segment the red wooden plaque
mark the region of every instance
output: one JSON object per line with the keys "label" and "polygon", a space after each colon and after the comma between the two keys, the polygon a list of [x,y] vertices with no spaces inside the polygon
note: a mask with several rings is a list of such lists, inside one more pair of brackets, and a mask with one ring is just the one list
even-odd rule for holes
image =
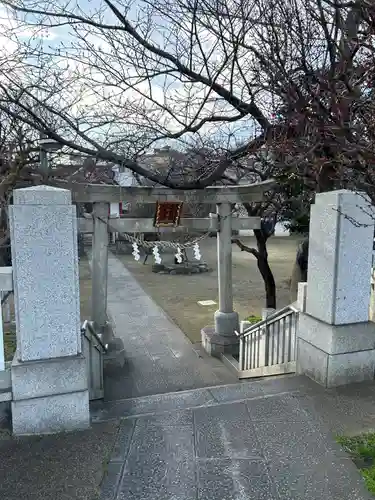
{"label": "red wooden plaque", "polygon": [[175,227],[179,225],[183,202],[156,202],[156,207],[154,223],[154,227]]}

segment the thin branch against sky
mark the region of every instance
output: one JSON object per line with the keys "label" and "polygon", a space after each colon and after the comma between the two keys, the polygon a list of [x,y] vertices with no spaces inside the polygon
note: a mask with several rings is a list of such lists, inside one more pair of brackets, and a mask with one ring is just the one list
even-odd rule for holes
{"label": "thin branch against sky", "polygon": [[[225,163],[272,144],[280,158],[289,147],[302,162],[311,155],[313,138],[320,134],[321,120],[345,153],[349,144],[363,155],[369,154],[368,146],[359,145],[355,135],[345,132],[344,103],[352,102],[361,83],[352,78],[353,71],[371,55],[372,39],[369,31],[371,13],[363,9],[359,18],[353,15],[352,6],[340,7],[325,0],[180,0],[127,2],[123,0],[100,0],[91,3],[35,0],[2,0],[0,4],[14,18],[8,27],[7,35],[14,50],[0,71],[3,85],[3,110],[9,101],[16,105],[22,117],[43,128],[70,147],[117,162],[121,159],[130,168],[137,168],[136,157],[159,143],[189,143],[197,134],[210,140],[218,139],[228,147],[227,155],[214,175],[209,175],[204,183],[222,174]],[[359,116],[350,123],[369,132],[368,114]],[[36,90],[43,84],[51,90],[43,102],[37,102]],[[28,108],[36,103],[48,110],[47,117],[35,116],[35,108]],[[34,32],[43,27],[46,42],[41,46]],[[290,142],[297,132],[301,140]],[[39,63],[43,74],[33,70]]]}

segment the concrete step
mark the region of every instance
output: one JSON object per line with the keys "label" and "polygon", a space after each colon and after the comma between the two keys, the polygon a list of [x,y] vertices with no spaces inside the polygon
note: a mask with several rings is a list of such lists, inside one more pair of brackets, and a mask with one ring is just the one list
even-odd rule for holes
{"label": "concrete step", "polygon": [[[134,500],[201,499],[218,500],[228,499],[256,500],[370,500],[370,494],[366,492],[363,481],[355,466],[333,438],[329,429],[317,414],[311,410],[306,392],[310,390],[310,382],[301,377],[293,377],[183,392],[128,401],[132,406],[124,407],[124,402],[118,403],[119,414],[129,416],[119,422],[118,433],[106,469],[107,473],[102,484],[101,500]],[[356,407],[361,406],[357,398]]]}
{"label": "concrete step", "polygon": [[95,402],[91,403],[91,417],[93,422],[99,422],[122,418],[132,418],[166,412],[232,403],[247,400],[263,398],[288,393],[297,393],[301,391],[305,393],[320,391],[319,386],[306,377],[292,375],[276,378],[247,382],[176,392],[113,401]]}

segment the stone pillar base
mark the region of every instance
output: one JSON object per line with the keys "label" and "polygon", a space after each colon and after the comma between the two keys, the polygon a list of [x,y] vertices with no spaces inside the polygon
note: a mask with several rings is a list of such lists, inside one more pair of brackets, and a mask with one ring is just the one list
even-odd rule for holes
{"label": "stone pillar base", "polygon": [[88,389],[86,359],[81,355],[35,361],[21,362],[17,360],[17,353],[11,365],[12,389],[13,394],[12,409],[12,420],[13,434],[18,435],[45,434],[84,429],[90,427],[89,402],[89,393]]}
{"label": "stone pillar base", "polygon": [[226,312],[216,311],[214,315],[215,331],[218,335],[231,337],[235,335],[235,330],[239,331],[239,317],[237,312],[232,312],[228,313]]}
{"label": "stone pillar base", "polygon": [[374,380],[375,366],[375,324],[371,322],[342,325],[330,325],[304,313],[300,313],[299,322],[299,329],[297,343],[297,373],[305,375],[327,388],[335,387],[363,381]]}
{"label": "stone pillar base", "polygon": [[238,355],[239,351],[239,338],[236,336],[226,336],[220,335],[215,332],[215,328],[211,327],[204,327],[201,331],[201,335],[202,345],[206,352],[211,356],[215,357],[219,357],[224,354]]}

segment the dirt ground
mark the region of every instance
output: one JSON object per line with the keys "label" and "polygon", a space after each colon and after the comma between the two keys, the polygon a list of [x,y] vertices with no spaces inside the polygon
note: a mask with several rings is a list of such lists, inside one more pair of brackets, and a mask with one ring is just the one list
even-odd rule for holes
{"label": "dirt ground", "polygon": [[[117,255],[144,289],[181,329],[193,343],[200,341],[200,328],[213,323],[213,315],[218,305],[208,306],[199,305],[197,301],[208,300],[218,301],[217,282],[216,238],[208,238],[202,242],[201,247],[202,259],[212,268],[212,272],[192,275],[163,275],[152,273],[152,267],[153,259],[150,257],[145,265],[135,261],[131,255]],[[264,284],[257,268],[256,261],[253,256],[245,252],[241,252],[237,246],[233,245],[233,285],[234,307],[242,320],[252,314],[259,315],[265,304]],[[300,239],[292,237],[274,237],[269,240],[268,247],[270,265],[275,277],[277,288],[277,307],[280,308],[290,303],[289,282],[295,256],[296,247]],[[241,238],[246,245],[251,246],[255,244],[254,238]],[[174,255],[163,255],[164,261],[172,261]]]}
{"label": "dirt ground", "polygon": [[[202,259],[213,269],[211,272],[186,276],[182,275],[161,275],[152,273],[153,258],[149,258],[146,265],[136,262],[131,255],[117,255],[132,273],[144,289],[181,329],[193,343],[200,341],[200,328],[213,323],[213,315],[218,305],[208,306],[200,306],[197,301],[208,300],[218,301],[217,288],[216,238],[208,238],[201,243]],[[233,245],[233,283],[234,307],[242,319],[252,314],[260,315],[265,302],[264,285],[256,265],[256,261],[250,254],[240,251],[237,246]],[[289,281],[295,256],[295,249],[299,239],[288,237],[276,237],[270,239],[268,246],[270,264],[275,276],[277,287],[277,305],[279,309],[289,303]],[[91,275],[90,266],[87,258],[81,258],[79,263],[80,285],[81,323],[86,319],[91,319]],[[12,359],[15,348],[15,336],[14,329],[5,324],[4,333],[9,336],[9,346],[7,346],[7,360]],[[253,238],[242,238],[243,242],[249,246],[255,243]],[[168,254],[162,256],[165,261],[172,261],[174,255]],[[13,301],[11,296],[11,315],[14,319]]]}

